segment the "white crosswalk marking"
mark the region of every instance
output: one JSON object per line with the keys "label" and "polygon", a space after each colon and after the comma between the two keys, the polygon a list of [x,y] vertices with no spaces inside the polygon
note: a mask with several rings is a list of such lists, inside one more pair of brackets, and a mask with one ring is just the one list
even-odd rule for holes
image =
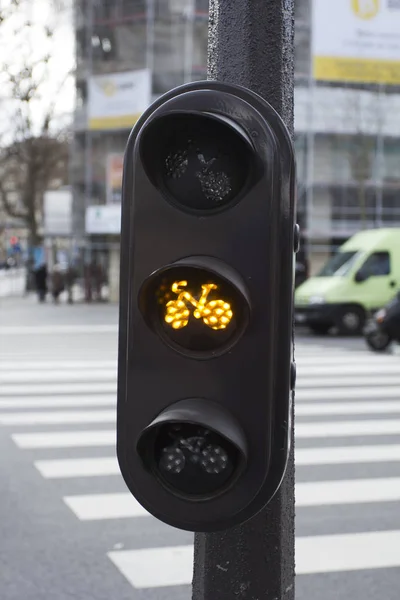
{"label": "white crosswalk marking", "polygon": [[[109,381],[115,381],[116,374],[115,369],[80,369],[68,371],[65,369],[57,369],[59,368],[45,371],[37,370],[26,370],[18,376],[19,382],[26,382],[33,383],[38,382],[42,383],[51,382],[81,382],[94,380],[98,382]],[[0,386],[15,381],[15,372],[7,372],[1,369],[0,374]]]}
{"label": "white crosswalk marking", "polygon": [[44,460],[34,462],[34,464],[43,477],[50,479],[58,479],[76,477],[90,477],[110,475],[119,475],[119,469],[116,457],[105,457],[103,458],[78,459]]}
{"label": "white crosswalk marking", "polygon": [[46,398],[40,396],[36,399],[32,399],[28,397],[20,397],[9,400],[0,400],[0,411],[3,409],[16,409],[25,408],[30,409],[35,408],[67,408],[78,407],[82,408],[91,407],[116,406],[116,395],[97,395],[97,394],[92,397],[88,396],[61,396]]}
{"label": "white crosswalk marking", "polygon": [[[354,534],[341,534],[296,538],[296,575],[384,568],[400,567],[400,531],[386,531]],[[183,546],[115,552],[109,552],[109,556],[116,566],[134,587],[138,589],[190,584],[192,576],[193,550],[192,546]]]}
{"label": "white crosswalk marking", "polygon": [[28,425],[51,424],[91,423],[103,423],[114,422],[116,417],[115,410],[103,410],[101,411],[90,411],[38,412],[14,413],[4,414],[0,415],[0,425]]}
{"label": "white crosswalk marking", "polygon": [[8,373],[11,371],[17,371],[19,376],[21,372],[32,371],[44,373],[50,370],[56,369],[69,372],[79,370],[86,372],[90,369],[95,369],[99,370],[104,369],[113,369],[116,374],[117,369],[117,365],[116,361],[110,360],[98,360],[94,361],[89,359],[84,361],[69,360],[57,361],[51,360],[45,361],[41,360],[33,361],[27,361],[13,360],[15,361],[3,360],[0,363],[0,372]]}
{"label": "white crosswalk marking", "polygon": [[298,423],[296,427],[296,437],[299,438],[339,437],[352,436],[373,436],[385,434],[400,434],[400,420],[369,420],[367,421],[351,421],[329,422],[324,421],[317,423]]}
{"label": "white crosswalk marking", "polygon": [[[369,365],[376,370],[377,360],[382,362],[382,357],[378,357],[374,354],[347,351],[339,349],[334,350],[325,348],[319,350],[315,349],[307,353],[304,349],[305,346],[297,347],[296,356],[296,362],[303,367],[307,366],[311,367],[315,364],[317,366],[344,365],[354,364],[354,373],[358,372],[359,369],[363,369],[365,365]],[[389,356],[386,364],[395,364],[396,357]]]}
{"label": "white crosswalk marking", "polygon": [[368,415],[391,414],[400,413],[400,400],[393,401],[369,402],[357,402],[315,403],[299,404],[296,408],[296,416],[313,416],[340,415]]}
{"label": "white crosswalk marking", "polygon": [[383,531],[381,532],[368,532],[353,534],[339,534],[301,538],[296,540],[296,574],[311,574],[385,568],[400,567],[400,531]]}
{"label": "white crosswalk marking", "polygon": [[[378,486],[376,479],[327,481],[317,482],[296,483],[296,507],[324,506],[346,504],[355,504],[400,501],[400,478],[381,478]],[[79,519],[84,520],[99,520],[150,516],[148,512],[128,493],[120,493],[118,494],[95,494],[65,497],[64,500]]]}
{"label": "white crosswalk marking", "polygon": [[376,502],[383,502],[400,501],[400,478],[383,478],[378,481],[376,479],[328,481],[318,482],[297,483],[296,488],[296,507],[302,507],[348,504],[358,504]]}
{"label": "white crosswalk marking", "polygon": [[[325,377],[327,376],[315,377],[309,376],[307,377],[303,377],[299,382],[297,389],[301,390],[305,389],[326,387],[328,388],[335,387],[338,385],[338,380],[337,376]],[[342,377],[341,383],[346,385],[346,387],[376,386],[377,381],[376,376],[355,374]],[[400,386],[400,375],[385,375],[385,385],[391,385]]]}
{"label": "white crosswalk marking", "polygon": [[143,549],[130,551],[110,552],[108,555],[114,564],[132,585],[137,589],[162,587],[182,585],[187,585],[191,583],[193,567],[193,546],[176,546],[174,547]]}
{"label": "white crosswalk marking", "polygon": [[348,400],[357,398],[362,399],[376,399],[378,402],[380,399],[399,398],[399,386],[386,386],[377,384],[375,387],[370,386],[366,388],[355,387],[351,386],[349,387],[343,386],[343,381],[338,378],[337,383],[337,387],[327,388],[322,387],[309,389],[305,389],[301,388],[297,391],[296,396],[297,401],[340,400],[344,398]]}
{"label": "white crosswalk marking", "polygon": [[[392,526],[392,531],[381,531],[378,519],[375,530],[349,530],[344,511],[355,507],[361,512],[376,507],[379,512],[392,505],[400,506],[400,360],[398,356],[376,355],[367,351],[351,351],[320,344],[297,343],[296,461],[298,480],[296,484],[297,524],[306,529],[317,510],[330,510],[330,520],[335,519],[335,532],[324,530],[324,519],[317,535],[299,535],[296,540],[296,570],[298,575],[400,567],[400,521]],[[60,493],[66,508],[81,526],[107,521],[110,525],[123,519],[126,528],[132,528],[133,547],[115,550],[107,554],[121,574],[138,590],[191,584],[193,547],[184,544],[167,547],[143,548],[135,533],[135,522],[143,527],[158,527],[158,522],[123,487],[115,450],[116,386],[117,366],[114,360],[73,359],[49,360],[4,361],[0,365],[0,425],[34,465],[37,477],[49,480],[45,485],[62,486],[63,490],[76,485],[70,493]],[[48,333],[62,333],[51,326]],[[87,329],[77,328],[75,333],[82,333]]]}
{"label": "white crosswalk marking", "polygon": [[[299,383],[303,383],[305,378],[318,378],[323,377],[338,376],[346,380],[350,377],[365,375],[370,375],[374,370],[374,361],[356,363],[348,361],[344,358],[338,364],[332,364],[333,361],[324,359],[321,362],[321,356],[306,362],[301,359],[297,359],[298,368],[301,375]],[[389,356],[389,364],[384,363],[380,364],[379,371],[379,375],[398,375],[399,371],[398,364],[391,362]],[[386,376],[385,378],[385,386],[386,384]]]}
{"label": "white crosswalk marking", "polygon": [[93,383],[53,383],[35,384],[30,383],[20,384],[2,384],[0,388],[0,398],[5,398],[25,396],[29,395],[42,397],[43,396],[49,396],[56,397],[60,394],[93,394],[100,395],[116,393],[116,386],[114,382],[99,383],[95,382]]}
{"label": "white crosswalk marking", "polygon": [[351,446],[304,448],[300,448],[296,449],[296,463],[297,467],[302,466],[353,464],[392,462],[396,462],[400,461],[400,444],[395,445],[386,445],[380,446],[376,445],[368,446]]}
{"label": "white crosswalk marking", "polygon": [[42,432],[38,433],[18,434],[13,434],[12,438],[17,446],[24,449],[53,448],[71,448],[105,446],[115,446],[116,440],[116,434],[114,429],[112,430],[106,430],[94,431],[90,430],[61,432],[53,433]]}
{"label": "white crosswalk marking", "polygon": [[118,327],[114,325],[53,325],[49,326],[41,325],[36,326],[2,326],[2,331],[3,335],[36,335],[53,334],[57,335],[62,334],[84,334],[115,333],[118,331]]}
{"label": "white crosswalk marking", "polygon": [[80,520],[96,520],[148,516],[149,514],[137,501],[130,493],[121,493],[117,494],[94,494],[82,496],[73,496],[63,498],[66,503]]}

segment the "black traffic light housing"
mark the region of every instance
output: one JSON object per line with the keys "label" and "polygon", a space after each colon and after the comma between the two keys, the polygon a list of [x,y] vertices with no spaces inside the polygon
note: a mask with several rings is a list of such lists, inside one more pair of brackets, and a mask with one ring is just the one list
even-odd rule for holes
{"label": "black traffic light housing", "polygon": [[293,145],[281,119],[268,103],[245,88],[207,81],[184,85],[161,97],[144,113],[131,133],[125,154],[122,203],[120,309],[117,436],[117,452],[121,471],[131,492],[148,511],[170,525],[193,531],[218,531],[247,520],[269,502],[283,479],[289,453],[291,424],[291,389],[294,384],[292,357],[292,307],[295,241],[295,171]]}

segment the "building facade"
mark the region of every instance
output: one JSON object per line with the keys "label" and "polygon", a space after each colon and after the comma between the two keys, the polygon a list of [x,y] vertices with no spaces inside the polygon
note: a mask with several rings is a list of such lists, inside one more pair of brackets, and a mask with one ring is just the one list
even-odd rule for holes
{"label": "building facade", "polygon": [[[138,114],[123,115],[111,124],[90,126],[93,100],[93,82],[103,81],[101,77],[113,75],[114,83],[132,75],[133,79],[147,75],[148,85],[142,99],[143,107],[168,90],[183,83],[206,78],[207,56],[208,0],[75,0],[76,63],[76,105],[73,142],[71,146],[71,177],[74,194],[74,227],[77,243],[100,254],[109,273],[111,298],[116,299],[118,264],[118,228],[121,175],[121,159],[129,132]],[[395,106],[400,106],[400,89],[395,86],[371,86],[321,82],[314,81],[312,75],[311,37],[312,33],[311,0],[296,0],[295,69],[295,139],[297,154],[298,184],[298,217],[303,233],[303,251],[313,273],[335,248],[359,229],[387,225],[400,225],[400,208],[396,207],[400,186],[400,120]],[[98,219],[98,225],[88,222],[88,213]]]}
{"label": "building facade", "polygon": [[[400,85],[392,85],[317,81],[313,80],[312,31],[312,0],[295,0],[296,11],[295,136],[298,176],[298,217],[301,224],[304,238],[303,245],[310,261],[311,272],[315,272],[332,252],[351,235],[362,229],[400,225],[400,120],[398,115],[400,104]],[[334,17],[335,4],[326,0],[327,19]],[[360,19],[359,31],[363,30],[363,23]],[[336,27],[332,19],[330,28]]]}

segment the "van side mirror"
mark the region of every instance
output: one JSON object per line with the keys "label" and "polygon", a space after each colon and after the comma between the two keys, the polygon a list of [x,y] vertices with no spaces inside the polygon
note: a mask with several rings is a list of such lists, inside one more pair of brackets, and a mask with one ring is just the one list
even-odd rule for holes
{"label": "van side mirror", "polygon": [[354,278],[355,282],[360,283],[366,281],[368,278],[368,274],[362,271],[362,269],[358,270],[360,271],[357,271]]}

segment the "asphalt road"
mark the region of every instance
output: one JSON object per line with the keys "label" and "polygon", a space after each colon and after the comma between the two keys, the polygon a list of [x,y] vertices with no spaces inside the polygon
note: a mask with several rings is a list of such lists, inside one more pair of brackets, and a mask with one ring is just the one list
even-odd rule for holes
{"label": "asphalt road", "polygon": [[[168,527],[146,514],[128,494],[115,462],[114,444],[117,307],[107,305],[39,306],[34,299],[0,299],[0,586],[0,600],[143,600],[189,600],[192,562],[192,534]],[[298,370],[296,455],[297,467],[297,503],[296,542],[297,564],[296,600],[334,600],[345,598],[356,600],[399,600],[400,564],[400,356],[375,356],[366,350],[362,340],[308,337],[299,332],[297,343]]]}

